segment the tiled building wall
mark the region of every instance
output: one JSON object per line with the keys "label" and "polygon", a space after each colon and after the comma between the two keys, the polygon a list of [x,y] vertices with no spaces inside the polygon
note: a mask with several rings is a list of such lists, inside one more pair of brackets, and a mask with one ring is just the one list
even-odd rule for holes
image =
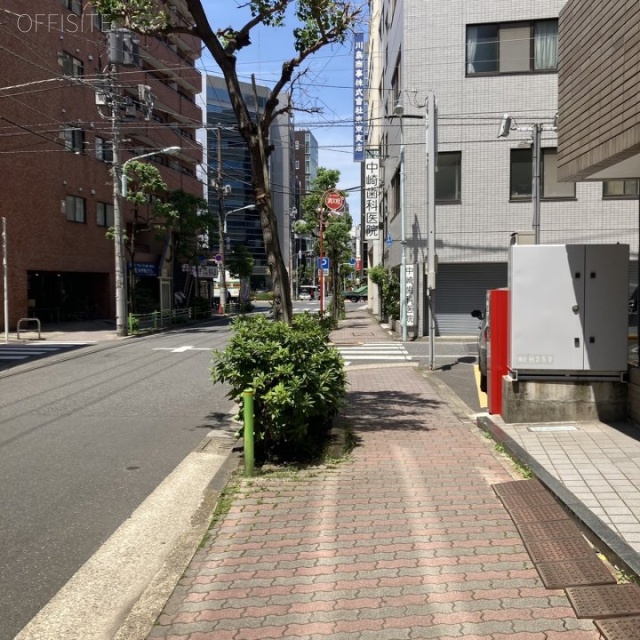
{"label": "tiled building wall", "polygon": [[[440,262],[505,262],[511,233],[532,228],[533,206],[531,202],[509,202],[510,150],[530,140],[530,132],[515,131],[507,138],[497,138],[502,113],[510,113],[518,125],[524,127],[540,123],[550,130],[557,109],[557,73],[545,73],[480,77],[465,77],[465,49],[466,25],[551,18],[558,16],[564,0],[516,2],[490,1],[481,3],[456,0],[445,2],[409,0],[398,4],[396,11],[402,12],[402,30],[394,25],[388,35],[387,78],[391,77],[395,60],[394,53],[402,48],[405,114],[425,115],[424,103],[429,90],[435,91],[439,110],[438,138],[440,151],[462,151],[462,200],[460,204],[437,205],[436,245]],[[577,184],[575,200],[541,201],[541,242],[548,243],[626,242],[630,244],[633,259],[637,259],[637,202],[602,200],[602,183]],[[406,209],[407,234],[410,239],[410,261],[424,261],[426,257],[427,193],[424,120],[405,119],[403,128],[407,162]],[[390,143],[385,181],[391,177],[400,150],[397,132]],[[400,215],[391,215],[389,221],[392,238],[400,237]],[[542,147],[556,147],[556,133],[547,129],[542,138]],[[389,262],[400,263],[400,244],[395,242],[388,252]]]}

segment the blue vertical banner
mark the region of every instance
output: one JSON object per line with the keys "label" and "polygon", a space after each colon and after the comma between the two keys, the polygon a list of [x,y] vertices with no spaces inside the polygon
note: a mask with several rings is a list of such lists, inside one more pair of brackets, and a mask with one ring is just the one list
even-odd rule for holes
{"label": "blue vertical banner", "polygon": [[354,117],[353,140],[353,158],[354,162],[363,162],[365,158],[366,124],[367,116],[367,112],[365,99],[367,66],[366,61],[364,32],[356,32],[354,35],[354,76],[353,80],[354,90]]}

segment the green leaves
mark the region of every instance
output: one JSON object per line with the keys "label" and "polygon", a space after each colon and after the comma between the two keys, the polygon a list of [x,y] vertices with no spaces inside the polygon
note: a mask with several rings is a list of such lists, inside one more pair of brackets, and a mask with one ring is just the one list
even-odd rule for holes
{"label": "green leaves", "polygon": [[254,390],[255,429],[258,457],[267,460],[290,461],[304,459],[316,453],[333,417],[344,404],[346,397],[346,376],[341,356],[328,342],[328,325],[309,313],[295,316],[291,326],[268,320],[262,316],[252,316],[235,321],[233,336],[224,352],[214,352],[212,379],[214,383],[229,383],[229,397],[242,404],[242,391],[249,387]]}

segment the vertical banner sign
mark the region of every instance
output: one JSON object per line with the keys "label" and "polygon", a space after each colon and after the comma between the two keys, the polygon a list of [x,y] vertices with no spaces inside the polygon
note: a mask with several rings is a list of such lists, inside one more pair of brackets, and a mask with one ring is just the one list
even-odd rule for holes
{"label": "vertical banner sign", "polygon": [[365,214],[365,240],[378,239],[380,234],[379,225],[379,197],[380,193],[379,186],[379,158],[367,158],[365,162],[364,208]]}
{"label": "vertical banner sign", "polygon": [[413,264],[405,264],[406,284],[406,307],[407,325],[411,326],[415,325],[415,316],[416,292],[415,279],[416,270]]}
{"label": "vertical banner sign", "polygon": [[358,32],[354,34],[354,101],[353,158],[354,162],[364,162],[366,114],[365,93],[366,61],[365,52],[364,33]]}

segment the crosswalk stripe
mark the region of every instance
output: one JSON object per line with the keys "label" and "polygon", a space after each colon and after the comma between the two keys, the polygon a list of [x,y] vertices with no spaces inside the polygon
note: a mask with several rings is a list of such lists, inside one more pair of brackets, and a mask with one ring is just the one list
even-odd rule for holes
{"label": "crosswalk stripe", "polygon": [[354,361],[408,361],[412,360],[404,345],[391,343],[364,343],[356,346],[352,345],[346,346],[338,346],[337,349],[344,359],[347,366]]}

